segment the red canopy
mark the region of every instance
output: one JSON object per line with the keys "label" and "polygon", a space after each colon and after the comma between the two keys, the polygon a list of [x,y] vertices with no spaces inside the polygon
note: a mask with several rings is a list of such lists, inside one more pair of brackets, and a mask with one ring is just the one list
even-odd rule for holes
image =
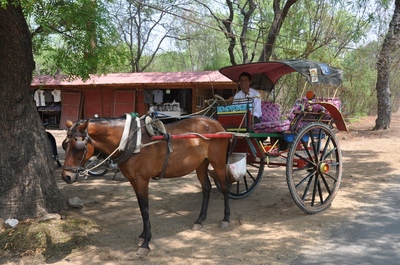
{"label": "red canopy", "polygon": [[261,81],[266,77],[272,85],[276,83],[280,77],[293,72],[297,72],[305,76],[310,83],[327,84],[335,86],[340,86],[342,79],[342,70],[337,68],[331,67],[326,64],[302,59],[298,59],[294,60],[274,61],[243,64],[221,68],[219,71],[224,75],[233,81],[238,82],[239,76],[242,72],[249,72],[253,77],[253,81],[256,79]]}

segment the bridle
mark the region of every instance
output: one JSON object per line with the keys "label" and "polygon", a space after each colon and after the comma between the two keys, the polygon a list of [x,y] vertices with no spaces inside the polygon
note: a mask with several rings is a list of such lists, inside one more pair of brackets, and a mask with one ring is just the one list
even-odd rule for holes
{"label": "bridle", "polygon": [[[78,166],[63,166],[63,170],[71,172],[77,174],[81,174],[81,172],[85,171],[86,167],[82,166],[83,161],[86,156],[88,149],[87,144],[92,141],[86,130],[85,135],[82,140],[77,137],[74,136],[75,140],[75,146],[74,148],[78,150],[82,150],[83,148],[83,153],[81,158],[78,164]],[[65,144],[69,144],[70,140],[69,138],[73,136],[67,136],[63,143],[63,148]]]}

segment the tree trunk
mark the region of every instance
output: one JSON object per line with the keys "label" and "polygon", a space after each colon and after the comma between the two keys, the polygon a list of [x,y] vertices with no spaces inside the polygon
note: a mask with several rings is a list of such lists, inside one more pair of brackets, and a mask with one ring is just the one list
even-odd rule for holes
{"label": "tree trunk", "polygon": [[378,103],[378,116],[375,122],[374,130],[387,129],[389,128],[391,119],[391,101],[390,82],[391,60],[391,55],[396,49],[399,45],[400,29],[400,0],[395,0],[395,10],[382,46],[379,59],[377,63],[377,68],[378,72],[377,77],[377,82],[376,86]]}
{"label": "tree trunk", "polygon": [[64,199],[59,192],[54,176],[54,163],[51,156],[50,147],[38,113],[35,106],[30,86],[34,65],[30,33],[21,9],[12,1],[5,10],[0,7],[0,123],[1,127],[0,134],[1,139],[0,144],[0,219],[15,218],[21,220],[37,217],[49,212],[57,212],[64,208],[66,204]]}
{"label": "tree trunk", "polygon": [[287,1],[282,9],[281,10],[280,4],[281,0],[274,0],[273,2],[274,18],[270,28],[266,43],[265,43],[263,51],[258,61],[260,62],[264,62],[269,61],[276,42],[277,37],[280,31],[284,21],[288,14],[289,10],[298,0],[287,0]]}

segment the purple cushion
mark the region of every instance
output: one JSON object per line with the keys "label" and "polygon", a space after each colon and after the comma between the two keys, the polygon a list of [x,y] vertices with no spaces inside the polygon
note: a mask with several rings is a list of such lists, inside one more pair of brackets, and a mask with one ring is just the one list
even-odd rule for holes
{"label": "purple cushion", "polygon": [[[290,116],[293,120],[295,113],[294,114],[295,111],[308,110],[314,112],[321,112],[325,111],[325,109],[322,105],[316,104],[310,104],[308,99],[304,97],[302,98],[297,99],[290,113]],[[341,104],[340,99],[336,98],[329,98],[317,97],[312,100],[312,102],[327,102],[332,104],[338,108],[339,110],[341,106]]]}
{"label": "purple cushion", "polygon": [[280,132],[286,131],[289,129],[290,125],[290,121],[288,120],[276,120],[278,121],[264,122],[258,123],[253,126],[254,131],[257,133],[263,133],[263,132],[267,133]]}
{"label": "purple cushion", "polygon": [[266,101],[262,102],[261,103],[261,109],[262,111],[261,122],[267,122],[280,120],[281,113],[280,112],[281,106],[277,103],[270,102]]}

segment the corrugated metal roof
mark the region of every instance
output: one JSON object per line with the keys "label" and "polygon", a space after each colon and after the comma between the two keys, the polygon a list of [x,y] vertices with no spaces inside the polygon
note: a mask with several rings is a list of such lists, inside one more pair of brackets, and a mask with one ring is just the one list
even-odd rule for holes
{"label": "corrugated metal roof", "polygon": [[231,87],[235,87],[236,84],[231,80],[223,75],[218,71],[202,71],[200,72],[154,72],[132,73],[114,73],[100,76],[96,75],[92,75],[90,79],[85,81],[79,79],[68,81],[60,76],[56,77],[46,76],[36,76],[30,85],[34,88],[41,87],[53,87],[86,86],[90,87],[97,86],[111,86],[115,87],[124,86],[149,88],[156,87],[187,87],[188,85],[196,87],[197,86],[213,86],[215,85]]}

